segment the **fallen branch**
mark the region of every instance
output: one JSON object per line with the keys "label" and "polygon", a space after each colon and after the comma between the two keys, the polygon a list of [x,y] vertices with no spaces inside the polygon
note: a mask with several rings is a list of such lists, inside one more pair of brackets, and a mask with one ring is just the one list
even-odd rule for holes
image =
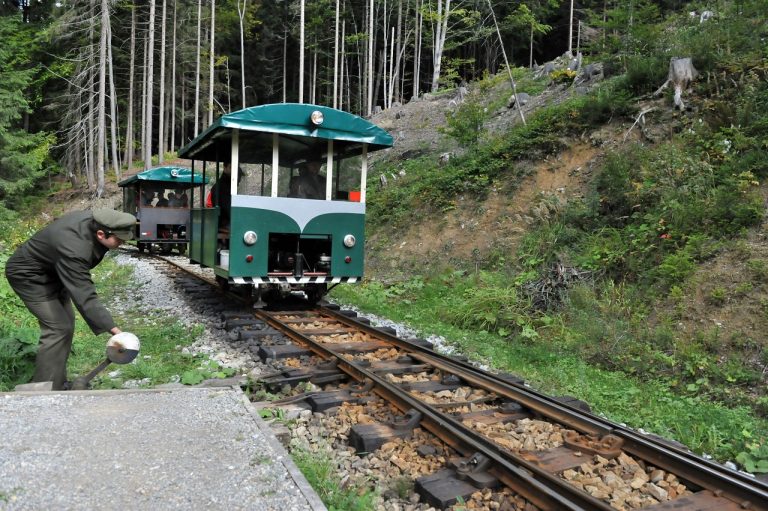
{"label": "fallen branch", "polygon": [[652,111],[656,110],[656,107],[649,107],[651,108],[646,108],[641,111],[633,124],[626,133],[623,138],[623,142],[625,142],[630,133],[635,126],[639,123],[644,127],[645,123],[644,115]]}

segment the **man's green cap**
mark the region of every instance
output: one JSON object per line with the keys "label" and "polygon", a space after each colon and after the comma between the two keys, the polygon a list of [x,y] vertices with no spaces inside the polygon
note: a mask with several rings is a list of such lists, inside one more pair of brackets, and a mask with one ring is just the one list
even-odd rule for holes
{"label": "man's green cap", "polygon": [[123,240],[129,240],[134,238],[134,234],[136,219],[133,214],[107,209],[98,209],[93,211],[93,217],[95,221],[103,226],[109,231],[108,234],[112,234]]}

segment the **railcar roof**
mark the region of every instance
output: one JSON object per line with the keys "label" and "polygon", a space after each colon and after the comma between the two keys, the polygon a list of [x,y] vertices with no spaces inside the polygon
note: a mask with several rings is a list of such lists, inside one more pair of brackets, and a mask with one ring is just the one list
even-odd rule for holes
{"label": "railcar roof", "polygon": [[[136,174],[119,182],[118,185],[122,187],[133,184],[139,181],[158,182],[168,182],[178,184],[192,184],[191,178],[192,174],[191,169],[185,167],[171,166],[161,166],[144,171]],[[203,183],[202,176],[196,173],[194,179],[194,184],[198,185]],[[208,179],[204,180],[207,184]]]}
{"label": "railcar roof", "polygon": [[[196,160],[213,161],[226,161],[230,159],[232,130],[239,129],[239,161],[243,163],[270,163],[272,159],[272,133],[280,134],[280,149],[281,159],[316,158],[327,149],[327,140],[335,140],[335,150],[344,155],[361,154],[363,143],[368,144],[368,152],[387,148],[393,145],[392,136],[380,127],[356,115],[327,107],[308,104],[283,103],[251,107],[222,116],[179,151],[179,157]],[[315,111],[320,111],[325,119],[320,126],[313,125],[309,116]]]}

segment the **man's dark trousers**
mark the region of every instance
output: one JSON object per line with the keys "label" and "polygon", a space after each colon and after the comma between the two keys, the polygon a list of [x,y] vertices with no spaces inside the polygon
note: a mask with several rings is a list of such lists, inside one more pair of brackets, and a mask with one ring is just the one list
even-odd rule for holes
{"label": "man's dark trousers", "polygon": [[[58,299],[47,301],[23,301],[28,309],[38,320],[41,332],[36,362],[36,369],[32,382],[53,381],[53,390],[62,390],[67,374],[66,370],[67,360],[70,353],[75,326],[75,317],[71,301],[67,292],[63,289]],[[12,288],[14,283],[10,281]]]}

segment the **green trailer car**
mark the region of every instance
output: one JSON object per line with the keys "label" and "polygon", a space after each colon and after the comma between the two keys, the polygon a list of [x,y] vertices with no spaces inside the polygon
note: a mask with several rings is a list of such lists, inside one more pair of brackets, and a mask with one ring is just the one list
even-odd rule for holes
{"label": "green trailer car", "polygon": [[194,190],[201,190],[204,183],[203,176],[199,175],[193,177],[191,169],[177,166],[159,166],[134,175],[117,183],[123,190],[123,211],[130,213],[137,217],[135,237],[139,251],[156,251],[167,254],[175,250],[180,254],[186,253],[190,220],[190,197]]}

